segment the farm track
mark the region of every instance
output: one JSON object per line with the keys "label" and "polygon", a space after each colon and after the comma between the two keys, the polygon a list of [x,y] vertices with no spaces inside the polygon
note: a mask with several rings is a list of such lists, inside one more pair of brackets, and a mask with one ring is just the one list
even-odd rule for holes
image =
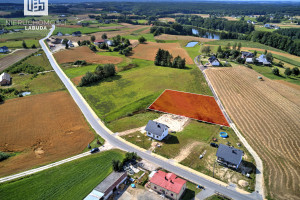
{"label": "farm track", "polygon": [[37,51],[39,50],[37,49],[20,49],[22,50],[18,50],[11,54],[4,57],[0,59],[0,72],[4,71],[7,68],[17,62]]}
{"label": "farm track", "polygon": [[256,78],[259,74],[252,70],[244,67],[236,67],[232,68],[220,68],[205,70],[220,97],[227,111],[245,135],[251,146],[253,146],[263,160],[265,165],[268,170],[265,175],[266,183],[270,193],[277,199],[300,199],[300,188],[299,184],[300,180],[299,173],[300,155],[299,151],[300,141],[298,136],[300,125],[300,108],[299,103],[300,95],[300,91],[263,77],[265,81],[260,81]]}

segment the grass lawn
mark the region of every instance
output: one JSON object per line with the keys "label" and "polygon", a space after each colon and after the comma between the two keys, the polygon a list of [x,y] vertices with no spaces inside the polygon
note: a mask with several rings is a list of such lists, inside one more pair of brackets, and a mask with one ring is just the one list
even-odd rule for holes
{"label": "grass lawn", "polygon": [[[23,40],[18,40],[20,41],[10,41],[2,42],[1,41],[0,46],[6,46],[11,49],[23,48],[22,44],[23,42]],[[39,46],[39,41],[37,40],[32,40],[28,39],[30,40],[24,40],[28,48],[32,48],[30,47],[34,44],[37,48],[41,46]]]}
{"label": "grass lawn", "polygon": [[137,111],[146,109],[165,89],[170,89],[201,94],[208,95],[212,95],[202,74],[195,66],[191,66],[187,69],[177,69],[165,67],[154,66],[152,61],[133,59],[133,62],[137,63],[139,67],[120,72],[115,76],[104,81],[87,87],[78,87],[79,90],[100,118],[106,122],[109,122],[125,116],[129,114]]}
{"label": "grass lawn", "polygon": [[98,28],[84,27],[76,28],[60,27],[56,27],[55,31],[54,31],[53,35],[55,35],[59,32],[62,32],[64,34],[69,33],[67,34],[71,34],[76,31],[81,31],[82,34],[86,34],[91,33],[107,31],[114,31],[118,29],[102,29]]}
{"label": "grass lawn", "polygon": [[142,134],[142,133],[138,131],[139,132],[135,132],[121,137],[128,141],[144,149],[149,149],[151,146],[152,141],[148,139],[150,138],[144,134]]}
{"label": "grass lawn", "polygon": [[92,155],[52,168],[32,175],[16,181],[0,184],[1,200],[10,199],[30,199],[34,200],[47,199],[84,199],[92,190],[96,186],[112,172],[112,160],[115,159],[120,160],[124,158],[124,153],[118,150],[112,150]]}
{"label": "grass lawn", "polygon": [[93,72],[96,68],[99,65],[95,64],[92,64],[94,65],[90,65],[79,67],[63,68],[65,73],[66,73],[66,74],[70,79],[83,75],[89,71],[89,72]]}
{"label": "grass lawn", "polygon": [[276,30],[274,29],[270,29],[266,28],[262,25],[255,25],[255,30],[258,31],[272,32]]}
{"label": "grass lawn", "polygon": [[[135,33],[133,33],[129,35],[122,36],[122,37],[133,40],[137,40],[142,36],[148,40],[146,41],[155,42],[155,40],[153,34],[150,33],[146,34],[140,34],[137,32]],[[144,30],[138,29],[142,31]]]}
{"label": "grass lawn", "polygon": [[161,114],[151,111],[146,111],[132,116],[128,116],[111,122],[106,125],[108,125],[107,127],[114,132],[121,132],[127,130],[144,126],[148,123],[149,120],[157,119]]}
{"label": "grass lawn", "polygon": [[31,56],[26,59],[23,63],[27,63],[29,64],[43,67],[46,70],[44,71],[51,70],[53,69],[47,58],[46,53],[45,55],[44,51],[40,50],[39,51],[35,53],[35,55],[37,54],[41,54],[41,56]]}

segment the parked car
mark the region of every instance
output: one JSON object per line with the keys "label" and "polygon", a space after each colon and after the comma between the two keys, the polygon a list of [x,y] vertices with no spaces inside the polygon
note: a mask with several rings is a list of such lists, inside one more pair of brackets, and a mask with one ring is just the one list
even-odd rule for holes
{"label": "parked car", "polygon": [[210,146],[217,148],[219,147],[219,145],[215,143],[210,143]]}
{"label": "parked car", "polygon": [[94,148],[89,152],[94,153],[95,153],[101,150],[98,149],[100,148],[95,147],[97,148]]}

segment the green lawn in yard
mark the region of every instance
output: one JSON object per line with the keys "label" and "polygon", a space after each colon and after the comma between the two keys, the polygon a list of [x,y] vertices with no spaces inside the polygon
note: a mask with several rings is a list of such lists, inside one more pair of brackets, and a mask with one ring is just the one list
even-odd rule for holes
{"label": "green lawn in yard", "polygon": [[66,72],[66,74],[70,79],[83,75],[89,71],[90,72],[94,72],[96,68],[99,65],[95,64],[94,65],[90,65],[78,67],[64,68],[63,67],[65,74]]}
{"label": "green lawn in yard", "polygon": [[46,170],[32,175],[19,180],[13,181],[6,183],[0,184],[0,192],[2,200],[19,199],[30,199],[34,200],[47,199],[62,199],[66,200],[70,199],[83,199],[103,180],[112,172],[112,160],[122,160],[125,154],[118,150],[112,150],[95,154]]}
{"label": "green lawn in yard", "polygon": [[115,76],[96,84],[85,87],[78,87],[79,90],[100,118],[106,122],[109,122],[125,116],[129,114],[137,111],[146,109],[165,89],[170,89],[201,94],[208,95],[212,95],[202,74],[198,68],[194,66],[191,66],[187,69],[178,69],[156,66],[153,65],[153,61],[148,61],[136,59],[132,61],[137,63],[139,67],[120,72]]}
{"label": "green lawn in yard", "polygon": [[[23,48],[23,44],[22,46],[23,41],[21,40],[17,41],[12,41],[0,42],[0,46],[6,46],[11,49]],[[39,47],[39,41],[37,40],[24,40],[28,48],[32,48],[30,47],[34,44],[37,47]]]}
{"label": "green lawn in yard", "polygon": [[142,134],[142,133],[138,131],[139,132],[135,132],[121,137],[123,138],[129,142],[130,142],[144,149],[149,149],[151,146],[152,141],[148,139],[150,138],[144,134]]}
{"label": "green lawn in yard", "polygon": [[246,47],[257,48],[269,50],[280,52],[287,53],[283,51],[266,45],[255,42],[243,40],[215,40],[213,41],[206,42],[206,44],[217,45],[226,46],[229,42],[231,45],[231,46],[235,43],[239,44],[238,43],[240,42],[242,45],[242,47]]}
{"label": "green lawn in yard", "polygon": [[153,120],[158,118],[161,114],[151,111],[146,111],[132,116],[128,116],[111,122],[107,124],[107,127],[114,132],[121,132],[127,130],[136,128],[144,126],[148,123],[149,120]]}
{"label": "green lawn in yard", "polygon": [[107,31],[114,31],[118,29],[102,29],[95,27],[96,28],[88,27],[73,28],[65,27],[56,27],[55,31],[54,31],[53,35],[55,35],[59,32],[62,32],[63,34],[67,34],[65,33],[71,34],[76,31],[81,31],[82,34],[86,34],[91,33]]}
{"label": "green lawn in yard", "polygon": [[217,195],[212,195],[214,196],[211,196],[205,199],[206,200],[227,200],[227,199]]}
{"label": "green lawn in yard", "polygon": [[122,37],[133,40],[137,40],[142,36],[146,38],[148,40],[146,41],[155,42],[155,40],[153,34],[150,33],[146,34],[132,33],[133,34],[122,36]]}

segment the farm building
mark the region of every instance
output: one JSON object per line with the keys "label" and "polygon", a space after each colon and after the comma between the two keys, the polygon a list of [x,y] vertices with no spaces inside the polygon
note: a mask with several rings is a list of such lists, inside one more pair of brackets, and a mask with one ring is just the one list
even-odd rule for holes
{"label": "farm building", "polygon": [[149,120],[147,125],[145,129],[147,133],[147,137],[148,136],[156,140],[162,141],[168,134],[168,126],[164,124],[160,123],[150,120]]}
{"label": "farm building", "polygon": [[98,199],[104,200],[108,199],[113,193],[115,189],[117,189],[121,183],[122,184],[127,178],[127,172],[112,172],[109,176],[104,179],[99,185],[95,187],[93,191],[86,197],[85,196],[84,200],[100,200]]}
{"label": "farm building", "polygon": [[244,153],[243,151],[226,145],[220,144],[219,146],[216,154],[217,158],[217,162],[226,166],[236,169],[238,168],[242,160],[242,157]]}
{"label": "farm building", "polygon": [[220,64],[219,60],[214,56],[211,56],[208,60],[211,65],[214,66],[219,66]]}
{"label": "farm building", "polygon": [[261,64],[266,65],[270,65],[271,63],[267,60],[266,55],[263,54],[261,55],[257,58],[257,61]]}
{"label": "farm building", "polygon": [[101,40],[95,40],[94,43],[95,45],[99,45],[105,43],[107,41],[103,39]]}
{"label": "farm building", "polygon": [[0,53],[4,53],[9,52],[9,51],[8,47],[4,46],[0,47]]}
{"label": "farm building", "polygon": [[186,188],[186,181],[176,176],[175,174],[171,173],[167,173],[159,170],[154,174],[150,180],[150,185],[151,189],[171,199],[177,200],[180,199]]}
{"label": "farm building", "polygon": [[2,86],[6,85],[10,85],[11,83],[12,78],[11,77],[8,73],[5,72],[1,74],[0,77],[0,85]]}
{"label": "farm building", "polygon": [[79,36],[81,36],[81,32],[79,31],[75,31],[77,32],[73,32],[72,35],[73,36],[81,37]]}
{"label": "farm building", "polygon": [[241,58],[253,58],[254,56],[254,54],[250,52],[247,52],[243,51],[242,50],[241,55],[242,53]]}

